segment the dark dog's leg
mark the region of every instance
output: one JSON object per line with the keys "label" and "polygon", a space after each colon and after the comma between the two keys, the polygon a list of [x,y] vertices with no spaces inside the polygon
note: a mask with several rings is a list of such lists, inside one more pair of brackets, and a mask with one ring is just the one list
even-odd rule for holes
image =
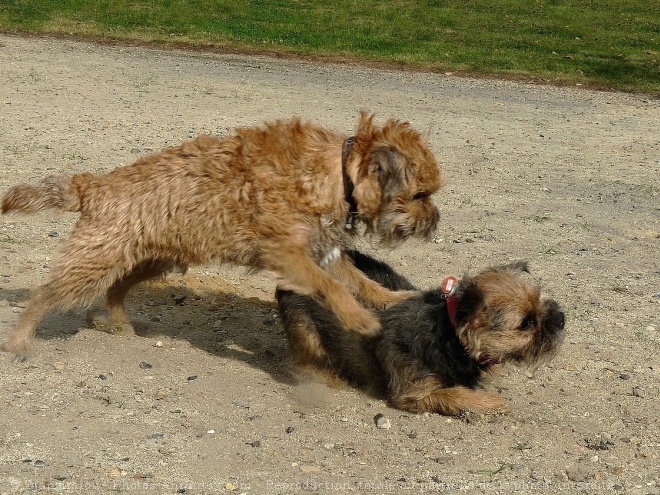
{"label": "dark dog's leg", "polygon": [[319,303],[306,296],[301,296],[289,291],[278,288],[276,292],[276,297],[280,314],[295,363],[299,366],[304,368],[309,367],[321,370],[329,369],[330,364],[327,352],[324,348],[316,326],[316,322],[312,314],[315,310],[323,312],[323,308],[318,308]]}
{"label": "dark dog's leg", "polygon": [[418,413],[425,412],[431,412],[449,415],[457,415],[464,411],[483,412],[505,410],[506,404],[498,394],[473,390],[467,387],[459,386],[445,388],[436,377],[428,377],[412,383],[403,393],[390,396],[389,401],[395,407],[405,410]]}
{"label": "dark dog's leg", "polygon": [[303,369],[321,371],[330,385],[334,385],[339,381],[347,382],[362,389],[381,396],[385,389],[383,371],[371,348],[377,339],[362,337],[353,332],[346,332],[337,318],[327,307],[309,296],[302,296],[293,292],[278,288],[276,296],[280,313],[295,363]]}

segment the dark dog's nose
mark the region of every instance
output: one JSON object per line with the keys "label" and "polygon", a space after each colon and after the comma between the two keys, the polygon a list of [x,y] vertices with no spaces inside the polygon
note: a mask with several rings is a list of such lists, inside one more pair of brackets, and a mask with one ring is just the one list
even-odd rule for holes
{"label": "dark dog's nose", "polygon": [[563,330],[565,325],[565,314],[561,311],[559,311],[555,318],[555,325],[559,328]]}
{"label": "dark dog's nose", "polygon": [[543,326],[543,332],[547,335],[552,335],[560,333],[564,330],[565,324],[565,315],[558,303],[553,300],[549,300],[546,304],[547,311],[544,325]]}

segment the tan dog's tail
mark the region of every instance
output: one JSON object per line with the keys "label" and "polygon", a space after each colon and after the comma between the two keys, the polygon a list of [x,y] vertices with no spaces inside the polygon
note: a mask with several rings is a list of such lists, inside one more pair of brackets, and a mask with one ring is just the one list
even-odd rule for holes
{"label": "tan dog's tail", "polygon": [[58,176],[49,176],[36,185],[24,184],[13,187],[7,192],[2,201],[2,214],[14,211],[18,211],[26,213],[31,213],[46,209],[56,209],[73,212],[81,211],[84,194],[94,176],[90,172],[71,176],[62,175]]}

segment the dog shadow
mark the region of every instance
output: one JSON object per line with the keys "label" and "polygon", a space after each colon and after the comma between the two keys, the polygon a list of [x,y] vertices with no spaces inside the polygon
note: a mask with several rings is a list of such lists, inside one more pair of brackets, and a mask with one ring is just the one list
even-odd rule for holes
{"label": "dog shadow", "polygon": [[[271,302],[255,297],[246,297],[227,291],[195,290],[167,279],[163,282],[155,282],[142,284],[131,291],[126,299],[126,309],[137,337],[156,339],[162,337],[186,341],[195,347],[217,357],[240,361],[267,373],[278,382],[291,385],[299,383],[290,363],[290,354],[285,334],[281,325],[274,298]],[[84,328],[96,327],[87,316],[95,312],[103,313],[99,300],[89,311],[81,309],[50,313],[40,322],[36,336],[37,340],[66,339]],[[1,309],[10,311],[20,302],[29,299],[31,291],[24,289],[0,289],[0,301],[7,300],[10,307]],[[125,338],[119,333],[116,338]],[[14,324],[18,316],[12,318]]]}

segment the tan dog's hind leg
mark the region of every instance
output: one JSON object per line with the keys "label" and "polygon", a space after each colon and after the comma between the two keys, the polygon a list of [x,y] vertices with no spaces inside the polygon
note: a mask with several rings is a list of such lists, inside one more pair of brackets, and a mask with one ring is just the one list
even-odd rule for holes
{"label": "tan dog's hind leg", "polygon": [[125,270],[119,256],[115,258],[109,255],[106,245],[96,249],[88,247],[84,253],[74,249],[62,251],[75,254],[64,255],[53,267],[50,281],[35,290],[16,326],[2,346],[3,350],[16,354],[18,359],[26,357],[30,352],[32,338],[41,319],[48,313],[54,310],[88,305],[123,276]]}
{"label": "tan dog's hind leg", "polygon": [[118,280],[108,289],[107,294],[106,304],[108,312],[108,321],[113,324],[130,324],[128,316],[125,310],[124,303],[125,297],[132,287],[144,281],[157,278],[172,270],[173,266],[172,263],[159,260],[151,260],[142,263],[133,269],[131,273]]}
{"label": "tan dog's hind leg", "polygon": [[160,277],[173,269],[173,263],[160,260],[151,260],[140,263],[130,273],[113,283],[107,292],[106,301],[107,315],[91,310],[87,318],[87,324],[94,329],[109,333],[127,333],[131,335],[134,331],[124,305],[125,298],[130,290],[136,285],[142,282]]}

